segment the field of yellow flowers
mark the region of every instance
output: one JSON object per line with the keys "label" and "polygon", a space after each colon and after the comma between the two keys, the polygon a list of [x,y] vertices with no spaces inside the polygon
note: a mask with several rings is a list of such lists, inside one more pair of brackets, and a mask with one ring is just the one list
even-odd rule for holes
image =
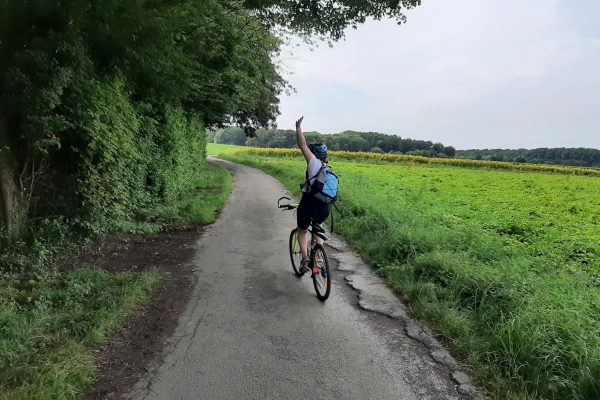
{"label": "field of yellow flowers", "polygon": [[[449,158],[434,158],[417,156],[382,153],[339,151],[330,152],[332,158],[340,159],[369,161],[374,162],[413,163],[435,165],[447,165],[465,167],[473,167],[525,171],[532,171],[547,172],[579,175],[600,176],[600,169],[593,168],[562,166],[554,165],[519,163]],[[285,148],[266,148],[242,147],[236,151],[242,151],[247,154],[253,154],[265,156],[297,156],[299,152],[295,149]]]}

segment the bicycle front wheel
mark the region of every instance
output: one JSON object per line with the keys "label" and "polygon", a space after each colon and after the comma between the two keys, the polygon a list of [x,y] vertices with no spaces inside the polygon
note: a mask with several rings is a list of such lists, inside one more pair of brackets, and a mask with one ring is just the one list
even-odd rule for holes
{"label": "bicycle front wheel", "polygon": [[312,277],[314,286],[317,296],[321,301],[325,301],[329,297],[331,289],[331,274],[327,255],[323,246],[319,244],[316,244],[313,253],[313,261],[312,265],[313,269],[313,273]]}
{"label": "bicycle front wheel", "polygon": [[289,247],[291,263],[295,274],[297,277],[301,277],[303,275],[299,270],[302,259],[302,255],[299,244],[298,240],[297,227],[291,231],[289,241]]}

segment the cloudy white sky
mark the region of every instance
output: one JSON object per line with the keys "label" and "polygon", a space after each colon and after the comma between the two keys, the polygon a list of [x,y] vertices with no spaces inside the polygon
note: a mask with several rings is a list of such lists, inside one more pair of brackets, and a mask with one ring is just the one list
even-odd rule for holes
{"label": "cloudy white sky", "polygon": [[305,115],[304,129],[332,133],[348,130],[375,131],[442,142],[460,148],[600,147],[600,0],[424,0],[421,7],[407,12],[408,24],[399,26],[390,21],[372,21],[347,34],[346,40],[335,44],[332,49],[323,43],[312,51],[304,45],[282,54],[287,77],[298,92],[281,98],[282,114],[278,120],[279,128],[292,128],[296,116]]}

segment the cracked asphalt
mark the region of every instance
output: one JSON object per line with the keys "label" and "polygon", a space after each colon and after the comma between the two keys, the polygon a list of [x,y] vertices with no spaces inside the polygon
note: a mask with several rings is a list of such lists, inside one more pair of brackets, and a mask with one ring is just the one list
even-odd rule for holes
{"label": "cracked asphalt", "polygon": [[234,174],[233,192],[218,221],[209,227],[198,242],[194,265],[198,283],[163,356],[134,387],[126,398],[150,400],[193,399],[469,399],[481,397],[456,362],[428,330],[407,316],[403,305],[341,240],[334,238],[329,249],[334,277],[331,297],[323,304],[316,298],[310,277],[299,279],[292,274],[288,251],[289,232],[295,225],[292,213],[284,213],[276,208],[276,199],[289,193],[275,179],[254,168],[217,160]]}

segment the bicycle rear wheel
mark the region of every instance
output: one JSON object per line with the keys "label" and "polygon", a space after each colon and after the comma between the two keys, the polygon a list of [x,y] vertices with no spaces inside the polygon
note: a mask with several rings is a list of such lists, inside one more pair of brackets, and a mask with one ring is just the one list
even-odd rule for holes
{"label": "bicycle rear wheel", "polygon": [[[321,301],[325,301],[329,297],[331,289],[331,274],[327,255],[322,245],[316,244],[314,248],[312,264],[313,272],[312,279],[317,296]],[[315,266],[317,270],[314,270]]]}
{"label": "bicycle rear wheel", "polygon": [[303,274],[299,270],[302,259],[302,255],[298,240],[297,227],[290,232],[289,246],[290,256],[291,262],[294,272],[297,277],[301,277]]}

